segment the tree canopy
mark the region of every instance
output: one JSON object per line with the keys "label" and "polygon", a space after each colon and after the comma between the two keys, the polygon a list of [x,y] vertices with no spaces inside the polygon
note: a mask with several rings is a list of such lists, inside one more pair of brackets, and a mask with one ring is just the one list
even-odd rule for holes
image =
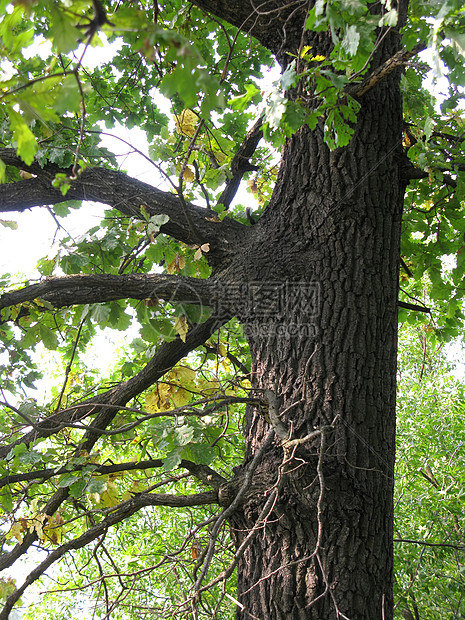
{"label": "tree canopy", "polygon": [[[307,214],[297,192],[285,194],[290,154],[299,150],[299,135],[315,135],[314,176],[336,168],[343,181],[327,188],[335,203],[323,208],[314,229],[332,226],[336,245],[340,206],[360,187],[370,187],[372,168],[363,173],[358,160],[382,143],[385,150],[376,164],[377,175],[398,165],[400,186],[405,189],[400,252],[391,247],[400,270],[391,277],[401,324],[423,344],[421,365],[404,360],[400,404],[399,508],[394,538],[400,540],[396,569],[396,618],[459,617],[463,587],[463,520],[459,512],[463,476],[453,443],[440,442],[433,455],[416,439],[421,430],[462,443],[461,409],[452,403],[464,390],[449,378],[434,378],[426,365],[435,350],[462,334],[465,267],[465,120],[463,112],[465,13],[461,2],[343,0],[307,2],[158,2],[0,0],[1,91],[0,208],[5,236],[18,234],[31,209],[40,208],[57,230],[50,251],[25,278],[12,267],[0,277],[0,474],[1,546],[0,618],[10,618],[22,604],[24,617],[204,618],[254,617],[235,590],[250,543],[280,518],[279,499],[307,444],[312,447],[314,489],[311,503],[323,531],[324,457],[341,412],[305,421],[288,413],[302,401],[278,401],[278,382],[258,383],[260,355],[246,324],[266,325],[275,299],[293,300],[303,292],[273,270],[272,287],[262,291],[252,276],[246,294],[242,288],[272,231],[273,210],[280,200],[302,206],[297,218],[275,227],[276,238],[285,237],[296,275],[304,271],[309,254],[299,253],[298,227],[307,225]],[[403,127],[391,145],[389,115],[371,138],[364,127],[380,87],[387,110],[402,95]],[[233,518],[264,484],[263,503],[244,532]],[[318,314],[325,288],[311,283],[305,287],[306,311]],[[261,462],[272,446],[280,449],[276,480],[265,480]],[[303,351],[305,372],[316,363],[324,376],[324,335],[312,352]],[[435,589],[433,571],[440,555],[453,576]],[[270,354],[277,374],[296,386],[304,371],[294,375]],[[96,360],[113,346],[111,368],[102,372]],[[434,552],[414,547],[432,536],[433,544],[449,543]],[[296,164],[296,185],[306,186],[309,170]],[[318,530],[311,560],[317,564],[324,534]],[[445,499],[441,509],[442,539],[435,528],[440,491]],[[150,183],[137,179],[141,164],[154,172]],[[320,562],[324,591],[315,600],[333,592]],[[46,593],[40,602],[28,596],[29,586]],[[347,618],[333,594],[334,617]],[[22,580],[8,571],[21,564]],[[103,333],[112,333],[112,342],[104,344]],[[437,590],[448,605],[438,605]],[[273,341],[264,331],[260,343]],[[78,222],[79,234],[67,231]]]}

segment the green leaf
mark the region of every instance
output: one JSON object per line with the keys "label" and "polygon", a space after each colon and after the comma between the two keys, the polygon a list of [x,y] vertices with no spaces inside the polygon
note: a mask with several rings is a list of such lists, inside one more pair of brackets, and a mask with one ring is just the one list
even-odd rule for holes
{"label": "green leaf", "polygon": [[23,454],[19,457],[19,461],[22,463],[29,465],[35,465],[40,462],[41,462],[42,458],[41,454],[40,454],[33,450],[29,450]]}
{"label": "green leaf", "polygon": [[52,20],[53,20],[48,33],[52,39],[58,53],[66,54],[76,48],[82,36],[81,31],[75,27],[74,19],[60,8],[56,7],[52,13]]}
{"label": "green leaf", "polygon": [[393,8],[383,15],[379,21],[379,27],[386,26],[390,27],[394,27],[397,25],[398,19],[398,14],[397,9]]}
{"label": "green leaf", "polygon": [[168,454],[163,460],[163,469],[166,471],[171,471],[179,466],[181,461],[181,457],[178,448]]}
{"label": "green leaf", "polygon": [[170,220],[169,216],[165,214],[155,215],[150,217],[147,228],[147,235],[153,235],[159,232],[160,228]]}
{"label": "green leaf", "polygon": [[232,98],[228,103],[231,105],[232,109],[242,112],[247,108],[250,103],[256,96],[260,94],[260,89],[253,83],[246,83],[245,86],[246,93],[242,95]]}
{"label": "green leaf", "polygon": [[69,486],[69,492],[70,496],[77,499],[81,497],[87,484],[87,480],[83,478],[73,483]]}
{"label": "green leaf", "polygon": [[86,492],[90,494],[95,493],[102,494],[107,488],[107,481],[104,479],[96,478],[92,478],[87,484],[86,488]]}
{"label": "green leaf", "polygon": [[2,220],[0,218],[0,225],[1,225],[12,230],[16,230],[18,227],[18,225],[16,221]]}
{"label": "green leaf", "polygon": [[8,461],[20,456],[26,452],[27,452],[28,448],[27,448],[26,444],[22,443],[15,445],[9,452],[6,458],[7,462]]}
{"label": "green leaf", "polygon": [[216,455],[215,449],[204,443],[190,443],[183,451],[183,456],[188,459],[200,464],[208,465],[212,463]]}
{"label": "green leaf", "polygon": [[360,39],[360,34],[355,25],[349,25],[346,30],[344,37],[342,41],[342,47],[346,52],[350,56],[355,56],[359,45]]}
{"label": "green leaf", "polygon": [[176,440],[179,445],[183,446],[191,442],[194,436],[194,428],[187,425],[182,426],[175,429],[175,436]]}
{"label": "green leaf", "polygon": [[103,325],[107,323],[111,311],[109,305],[97,304],[92,308],[91,317],[94,322],[99,325]]}
{"label": "green leaf", "polygon": [[14,505],[13,500],[11,493],[7,487],[3,487],[0,492],[0,504],[4,512],[9,513],[13,510]]}
{"label": "green leaf", "polygon": [[434,126],[434,120],[430,117],[428,117],[425,122],[424,127],[424,132],[426,141],[428,141],[430,138],[432,134]]}
{"label": "green leaf", "polygon": [[295,85],[298,77],[296,70],[296,63],[294,59],[288,66],[281,76],[280,81],[281,86],[285,91]]}
{"label": "green leaf", "polygon": [[39,331],[42,342],[47,349],[52,350],[56,350],[58,347],[58,339],[54,331],[49,328],[41,323],[39,326]]}
{"label": "green leaf", "polygon": [[53,105],[53,108],[60,114],[75,112],[79,110],[81,103],[81,94],[75,76],[67,76],[59,88],[56,88],[57,96]]}
{"label": "green leaf", "polygon": [[39,148],[35,137],[22,116],[17,112],[11,109],[8,109],[8,115],[13,135],[14,140],[17,146],[17,153],[26,164],[29,165],[33,162],[35,154]]}
{"label": "green leaf", "polygon": [[77,478],[76,474],[74,473],[67,473],[60,477],[58,484],[58,487],[61,488],[68,487],[76,482]]}
{"label": "green leaf", "polygon": [[268,99],[267,103],[267,107],[265,109],[265,117],[266,121],[271,129],[277,129],[280,125],[282,119],[286,111],[286,105],[288,100],[278,91],[273,91]]}

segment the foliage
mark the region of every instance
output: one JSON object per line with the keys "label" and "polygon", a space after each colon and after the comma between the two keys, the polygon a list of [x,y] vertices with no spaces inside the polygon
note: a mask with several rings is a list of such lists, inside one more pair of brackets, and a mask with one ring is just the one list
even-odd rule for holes
{"label": "foliage", "polygon": [[464,537],[463,498],[465,485],[463,447],[465,439],[464,420],[464,384],[451,374],[441,347],[431,343],[424,331],[418,328],[405,330],[400,357],[400,374],[398,408],[398,435],[395,537],[398,541],[396,545],[396,577],[397,617],[405,619],[408,610],[412,617],[437,619],[462,617],[465,590],[464,571]]}
{"label": "foliage", "polygon": [[[7,184],[32,181],[41,169],[64,198],[52,207],[60,241],[37,265],[37,273],[21,283],[10,273],[0,276],[4,290],[22,289],[57,276],[155,274],[205,279],[213,272],[210,243],[180,241],[165,232],[172,221],[167,213],[153,214],[142,201],[136,215],[109,208],[99,222],[84,223],[79,237],[65,233],[69,216],[78,213],[82,202],[73,198],[72,185],[95,166],[118,172],[122,161],[101,140],[107,133],[116,135],[120,148],[142,151],[118,134],[137,127],[145,134],[154,181],[180,196],[184,207],[193,201],[209,208],[208,222],[252,222],[243,204],[222,204],[223,187],[234,177],[235,155],[260,109],[265,139],[249,158],[247,199],[257,216],[268,204],[277,175],[278,148],[304,125],[323,128],[324,139],[331,149],[347,146],[353,136],[360,105],[357,98],[386,33],[397,25],[398,11],[386,1],[376,16],[363,0],[317,1],[307,15],[306,29],[331,33],[332,47],[324,57],[303,44],[297,55],[287,55],[283,72],[268,90],[260,80],[275,58],[254,39],[188,3],[166,1],[159,13],[157,3],[104,2],[106,21],[96,23],[95,2],[1,2],[0,37],[3,73],[0,94],[2,144],[22,159],[24,170],[6,160],[0,163],[1,180]],[[36,605],[26,598],[25,618],[66,618],[81,612],[97,618],[191,617],[193,584],[198,578],[218,511],[214,504],[151,508],[148,504],[129,514],[132,500],[154,492],[183,498],[203,494],[210,469],[228,480],[245,453],[241,432],[245,405],[258,401],[249,392],[250,357],[241,327],[234,318],[201,348],[188,347],[196,325],[206,323],[212,309],[203,303],[156,296],[157,288],[149,296],[56,306],[39,295],[3,307],[0,321],[1,443],[11,446],[1,463],[2,552],[7,553],[32,536],[38,547],[52,553],[126,509],[129,513],[70,554],[63,553],[40,587],[49,593]],[[419,179],[407,187],[402,247],[401,300],[430,307],[433,316],[401,309],[400,320],[422,335],[425,346],[434,347],[459,335],[463,326],[465,168],[462,111],[457,105],[463,96],[464,12],[458,0],[443,3],[414,1],[401,36],[407,51],[429,46],[438,67],[444,62],[449,91],[438,104],[424,86],[428,66],[412,59],[402,77],[405,123],[404,148]],[[398,523],[399,537],[436,543],[448,541],[461,551],[398,544],[397,591],[400,610],[417,605],[422,618],[458,613],[463,585],[461,502],[464,466],[455,448],[463,442],[460,406],[463,387],[446,377],[406,366],[401,386]],[[91,443],[93,408],[81,419],[61,422],[60,412],[111,397],[112,390],[139,375],[165,343],[186,343],[186,353],[121,406],[96,447]],[[234,576],[205,591],[197,610],[201,617],[231,618],[235,607]],[[124,334],[123,352],[106,375],[91,367],[85,353],[96,348],[103,329]],[[207,584],[229,567],[235,553],[228,532],[222,527],[205,580]],[[30,443],[32,429],[56,413],[54,431]],[[0,600],[8,597],[14,584],[8,576],[0,584]],[[46,512],[61,490],[67,498],[57,511]],[[95,64],[91,60],[110,47],[110,57]],[[1,220],[2,226],[15,228],[15,222]]]}

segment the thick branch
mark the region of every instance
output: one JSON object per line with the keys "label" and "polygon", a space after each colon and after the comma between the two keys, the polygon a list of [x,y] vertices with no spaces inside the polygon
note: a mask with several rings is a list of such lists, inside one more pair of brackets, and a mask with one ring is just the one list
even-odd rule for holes
{"label": "thick branch", "polygon": [[245,172],[257,169],[249,163],[249,159],[252,157],[263,134],[261,127],[264,121],[260,117],[247,134],[243,142],[234,157],[231,163],[231,168],[232,178],[228,180],[227,184],[218,201],[218,204],[223,204],[226,209],[228,209],[238,189],[243,176]]}
{"label": "thick branch", "polygon": [[12,149],[0,149],[0,158],[7,164],[32,171],[38,177],[14,183],[2,185],[0,189],[0,212],[24,211],[32,207],[57,204],[69,200],[85,200],[98,202],[109,205],[127,216],[142,219],[141,206],[143,205],[150,216],[164,214],[169,216],[170,220],[160,228],[162,232],[186,243],[193,244],[211,243],[209,258],[215,259],[224,254],[233,254],[247,227],[228,218],[222,222],[212,221],[211,212],[206,209],[185,202],[179,197],[132,178],[122,172],[101,168],[90,168],[83,171],[71,185],[65,197],[58,188],[52,188],[51,181],[55,175],[47,169],[39,171],[36,163],[28,167],[18,158]]}
{"label": "thick branch", "polygon": [[77,538],[61,545],[49,553],[46,559],[30,572],[21,587],[17,588],[7,599],[0,614],[0,620],[7,620],[14,605],[22,595],[28,586],[35,582],[51,565],[69,551],[79,549],[105,534],[110,527],[128,518],[144,507],[149,506],[192,507],[218,503],[217,493],[213,491],[187,496],[162,494],[141,493],[116,507],[106,518]]}
{"label": "thick branch", "polygon": [[[403,179],[407,181],[420,180],[424,179],[429,177],[430,173],[424,170],[417,168],[412,164],[410,164],[401,169],[401,175]],[[448,174],[444,174],[442,168],[431,168],[434,172],[434,170],[442,174],[442,182],[446,185],[455,189],[457,186],[457,181]]]}
{"label": "thick branch", "polygon": [[301,0],[268,0],[255,2],[251,0],[195,0],[191,2],[203,10],[220,18],[235,26],[245,33],[251,35],[278,57],[279,61],[288,61],[286,51],[290,51],[295,53],[301,40],[302,31],[307,13],[308,3]]}
{"label": "thick branch", "polygon": [[17,304],[36,299],[47,301],[57,308],[78,304],[87,304],[105,302],[120,299],[150,299],[155,300],[162,299],[166,301],[203,305],[211,305],[215,291],[215,285],[213,281],[177,276],[150,274],[124,274],[120,275],[104,274],[95,275],[73,275],[61,277],[50,277],[41,282],[16,291],[6,293],[0,296],[0,309]]}

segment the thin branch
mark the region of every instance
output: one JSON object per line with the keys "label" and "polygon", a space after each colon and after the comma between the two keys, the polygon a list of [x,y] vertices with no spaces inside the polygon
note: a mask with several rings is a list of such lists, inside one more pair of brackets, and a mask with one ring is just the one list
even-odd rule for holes
{"label": "thin branch", "polygon": [[[67,365],[65,371],[65,377],[55,410],[58,411],[61,407],[62,401],[72,368],[73,363],[77,348],[80,338],[82,330],[86,320],[86,317],[80,321],[78,330],[74,343],[69,363]],[[0,310],[1,308],[1,296],[0,298]]]}
{"label": "thin branch", "polygon": [[37,83],[43,82],[55,78],[63,78],[74,74],[74,70],[69,71],[64,71],[60,73],[43,75],[33,79],[29,80],[25,83],[15,88],[9,90],[0,95],[0,101],[18,93],[19,92]]}
{"label": "thin branch", "polygon": [[406,273],[409,277],[414,277],[414,275],[402,257],[400,257],[400,263],[402,267]]}
{"label": "thin branch", "polygon": [[417,304],[412,304],[398,300],[398,305],[399,307],[415,311],[418,311],[426,313],[431,313],[431,309],[424,306],[416,305]]}
{"label": "thin branch", "polygon": [[270,429],[262,445],[254,456],[248,467],[241,485],[233,501],[221,513],[211,531],[208,547],[200,559],[199,563],[203,561],[203,564],[201,572],[195,583],[194,587],[195,591],[199,591],[203,580],[205,577],[212,560],[215,548],[216,540],[222,526],[229,516],[233,514],[240,505],[245,495],[251,484],[253,475],[268,448],[271,444],[275,435],[274,429]]}
{"label": "thin branch", "polygon": [[[32,481],[44,481],[56,476],[61,476],[62,474],[81,471],[86,467],[88,468],[90,463],[79,465],[67,464],[58,469],[54,468],[32,471],[19,474],[12,474],[0,478],[0,488],[6,485],[19,482]],[[163,467],[163,459],[150,459],[136,462],[131,462],[108,465],[96,465],[92,472],[93,475],[108,475],[113,473],[133,471],[144,471],[148,469],[160,468]],[[226,482],[226,479],[206,465],[197,464],[193,462],[183,459],[179,464],[179,468],[184,468],[201,481],[211,487],[217,489]]]}
{"label": "thin branch", "polygon": [[426,43],[418,43],[413,49],[409,51],[405,49],[399,51],[386,61],[372,73],[365,78],[361,83],[352,85],[345,89],[345,92],[350,95],[358,98],[362,96],[387,77],[390,73],[406,64],[409,60],[427,47]]}
{"label": "thin branch", "polygon": [[[105,403],[97,401],[93,403],[93,408],[89,410],[88,402],[76,404],[56,412],[46,417],[47,429],[50,434],[54,434],[66,428],[73,428],[81,430],[90,430],[101,433],[101,435],[110,436],[120,435],[129,432],[144,422],[162,417],[194,416],[199,417],[209,416],[232,404],[248,404],[261,405],[261,400],[245,397],[225,396],[221,394],[206,399],[202,399],[173,409],[163,410],[153,413],[149,413],[137,408]],[[137,414],[137,419],[115,429],[108,430],[96,427],[94,423],[88,425],[72,421],[76,419],[84,419],[94,414],[99,407],[119,412],[124,411]],[[29,416],[5,401],[0,401],[0,405],[7,407],[25,420],[27,424],[40,433],[42,427],[41,422],[37,423]],[[211,406],[201,409],[196,407],[211,403]],[[71,419],[63,418],[65,413],[71,413]],[[79,410],[85,410],[81,415]],[[57,421],[56,426],[52,424]]]}
{"label": "thin branch", "polygon": [[423,546],[428,547],[433,547],[450,548],[459,551],[465,551],[465,545],[458,545],[450,543],[434,543],[418,540],[407,539],[399,538],[393,538],[394,542],[399,543],[403,543],[414,544]]}
{"label": "thin branch", "polygon": [[[78,421],[90,415],[98,414],[94,423],[96,428],[103,429],[109,424],[118,411],[118,407],[125,407],[126,403],[152,385],[158,380],[180,360],[197,347],[201,345],[218,329],[227,321],[229,317],[225,317],[222,321],[212,318],[203,323],[196,326],[188,332],[185,343],[178,338],[172,342],[164,343],[142,370],[130,379],[119,384],[113,388],[81,403],[76,407],[71,407],[39,422],[34,429],[17,440],[7,445],[0,446],[0,459],[4,458],[14,446],[23,443],[27,445],[41,437],[47,437],[55,433],[58,425],[72,421]],[[97,431],[89,430],[86,443],[82,449],[90,450],[100,435]]]}
{"label": "thin branch", "polygon": [[[104,429],[114,418],[118,410],[95,404],[103,401],[112,406],[118,404],[123,406],[130,400],[152,385],[181,359],[198,346],[204,343],[220,326],[228,320],[226,316],[222,322],[215,319],[210,319],[194,328],[188,334],[185,343],[178,339],[163,345],[141,372],[129,380],[120,384],[107,392],[87,401],[89,412],[98,414],[94,422],[95,428],[89,428],[82,442],[76,449],[76,456],[85,451],[89,453],[102,434],[96,428]],[[24,554],[37,539],[37,532],[28,532],[24,537],[23,542],[15,546],[13,550],[0,556],[0,571],[10,566],[20,557]],[[27,445],[39,437],[46,437],[54,433],[45,420],[39,424],[40,430],[36,428],[11,444],[0,447],[0,458],[4,458],[15,445],[22,443]],[[44,508],[44,513],[52,516],[68,496],[68,487],[57,489]],[[65,419],[70,419],[71,412],[67,410]]]}

